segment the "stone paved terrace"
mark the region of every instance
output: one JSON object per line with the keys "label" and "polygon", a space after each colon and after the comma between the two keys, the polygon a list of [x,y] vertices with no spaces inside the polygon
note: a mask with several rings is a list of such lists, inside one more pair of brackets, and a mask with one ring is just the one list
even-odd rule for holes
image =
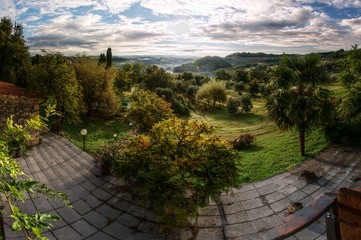
{"label": "stone paved terrace", "polygon": [[[26,157],[18,159],[23,167],[24,172],[30,177],[52,186],[56,189],[69,194],[73,209],[68,208],[56,202],[40,199],[28,200],[20,205],[28,212],[32,213],[37,210],[58,215],[62,217],[46,235],[50,239],[68,240],[87,239],[101,240],[116,239],[142,240],[149,239],[191,239],[193,231],[184,231],[166,236],[158,234],[159,226],[154,219],[155,214],[144,206],[127,191],[125,182],[110,176],[106,177],[100,176],[100,169],[96,166],[92,157],[63,138],[53,134],[49,134],[44,136],[41,144],[33,148]],[[354,176],[361,176],[361,149],[338,147],[331,147],[312,159],[305,162],[296,168],[288,172],[280,174],[266,180],[242,186],[234,190],[234,194],[222,195],[220,204],[211,203],[207,208],[200,210],[198,235],[194,239],[200,240],[237,239],[263,239],[269,230],[283,224],[286,216],[286,209],[290,201],[302,202],[305,207],[323,193],[337,190],[342,187],[361,187],[361,181],[354,181]],[[304,230],[296,234],[288,239],[326,239],[324,217]],[[321,176],[314,183],[308,184],[302,179],[298,179],[298,173],[303,169],[314,170]],[[24,239],[21,234],[12,232],[8,225],[11,221],[5,218],[5,229],[6,239]]]}

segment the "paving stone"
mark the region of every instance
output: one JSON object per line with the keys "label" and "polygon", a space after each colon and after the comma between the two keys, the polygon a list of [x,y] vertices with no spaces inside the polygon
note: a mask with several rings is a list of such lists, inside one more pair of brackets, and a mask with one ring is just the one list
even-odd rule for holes
{"label": "paving stone", "polygon": [[91,235],[92,235],[98,231],[97,229],[86,221],[82,219],[72,224],[72,225],[75,230],[81,235],[83,239]]}
{"label": "paving stone", "polygon": [[247,211],[242,211],[232,214],[226,214],[225,216],[226,222],[227,224],[231,224],[247,222],[249,221],[249,218],[246,212]]}
{"label": "paving stone", "polygon": [[97,233],[85,239],[90,240],[116,240],[117,238],[112,237],[102,232],[97,232]]}
{"label": "paving stone", "polygon": [[105,217],[101,214],[95,211],[92,211],[87,214],[83,216],[83,220],[84,219],[90,223],[94,226],[99,229],[103,229],[105,226],[109,224],[109,219]]}
{"label": "paving stone", "polygon": [[82,199],[89,205],[89,207],[94,209],[100,206],[103,202],[94,196],[93,195],[89,195],[86,199]]}
{"label": "paving stone", "polygon": [[270,194],[269,194],[263,197],[267,198],[266,199],[268,203],[269,204],[270,204],[277,201],[282,199],[285,198],[285,195],[280,192],[274,192]]}
{"label": "paving stone", "polygon": [[272,215],[274,213],[271,208],[267,206],[265,206],[258,208],[249,210],[247,211],[246,212],[248,216],[250,221],[266,217],[267,216]]}
{"label": "paving stone", "polygon": [[107,200],[112,197],[112,194],[110,194],[102,189],[100,188],[96,189],[95,192],[94,190],[92,194],[95,196],[97,196],[97,198],[104,201],[105,200]]}
{"label": "paving stone", "polygon": [[92,210],[92,209],[86,202],[82,200],[78,200],[78,201],[72,204],[73,207],[75,211],[77,211],[80,215],[84,215]]}
{"label": "paving stone", "polygon": [[54,234],[56,238],[60,240],[65,239],[77,240],[81,240],[83,239],[81,235],[72,228],[69,226],[65,226],[65,227],[57,229],[51,232]]}
{"label": "paving stone", "polygon": [[58,214],[68,223],[73,223],[81,219],[81,215],[74,210],[74,209],[67,207],[62,207],[64,208],[57,209]]}
{"label": "paving stone", "polygon": [[256,220],[252,222],[252,224],[258,232],[262,232],[276,227],[280,226],[285,223],[284,222],[279,216],[275,215],[270,215],[272,216],[261,218],[263,219]]}
{"label": "paving stone", "polygon": [[235,237],[247,235],[256,233],[257,231],[253,226],[251,222],[248,222],[244,223],[237,223],[239,224],[226,225],[224,228],[224,230],[226,238],[230,238]]}
{"label": "paving stone", "polygon": [[196,239],[199,240],[210,240],[215,239],[213,240],[223,239],[223,229],[221,228],[200,228],[197,235]]}
{"label": "paving stone", "polygon": [[133,216],[126,213],[125,213],[116,219],[116,221],[123,225],[128,227],[133,228],[139,225],[140,221],[139,219]]}
{"label": "paving stone", "polygon": [[205,228],[220,227],[222,226],[221,217],[219,216],[199,216],[198,219],[198,226],[201,228]]}
{"label": "paving stone", "polygon": [[277,213],[282,212],[284,212],[286,210],[290,203],[290,200],[287,198],[283,198],[285,199],[282,199],[269,205],[273,211]]}
{"label": "paving stone", "polygon": [[293,193],[299,189],[295,186],[291,185],[287,185],[287,186],[279,190],[279,192],[284,194],[285,195],[291,195],[289,194]]}
{"label": "paving stone", "polygon": [[95,210],[104,216],[110,219],[115,219],[120,216],[122,212],[116,209],[115,209],[109,205],[105,204],[102,205]]}
{"label": "paving stone", "polygon": [[[239,202],[241,201],[237,202],[236,202],[228,204],[223,204],[223,207],[225,214],[230,214],[239,212],[244,210],[245,208],[243,204],[243,202]],[[219,212],[217,206],[211,206],[216,210],[219,215]]]}
{"label": "paving stone", "polygon": [[138,231],[143,233],[155,235],[158,235],[160,231],[160,226],[157,224],[148,221],[144,221],[140,223],[137,228]]}
{"label": "paving stone", "polygon": [[125,239],[129,238],[134,231],[133,230],[129,228],[124,226],[117,222],[113,222],[102,230],[104,232],[116,238],[121,239]]}
{"label": "paving stone", "polygon": [[273,183],[273,184],[268,185],[257,189],[258,192],[262,195],[267,195],[267,194],[275,192],[279,190],[279,186]]}
{"label": "paving stone", "polygon": [[289,201],[295,202],[299,202],[299,201],[307,196],[308,195],[300,190],[297,190],[297,191],[289,195],[288,198],[291,200]]}
{"label": "paving stone", "polygon": [[260,197],[252,199],[246,200],[241,202],[243,206],[243,209],[251,209],[263,206],[264,205],[268,203],[264,203],[265,200],[263,196],[260,196]]}

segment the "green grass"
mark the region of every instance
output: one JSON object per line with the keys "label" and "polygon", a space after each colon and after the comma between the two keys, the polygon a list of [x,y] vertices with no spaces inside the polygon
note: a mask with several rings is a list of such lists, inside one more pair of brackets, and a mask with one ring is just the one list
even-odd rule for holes
{"label": "green grass", "polygon": [[297,131],[280,131],[275,128],[274,130],[265,134],[257,136],[252,146],[243,150],[239,151],[240,155],[241,171],[241,179],[243,183],[252,182],[266,178],[285,171],[299,164],[307,158],[316,154],[328,146],[329,146],[329,142],[325,138],[321,130],[315,130],[309,133],[306,137],[306,157],[301,157],[300,154]]}
{"label": "green grass", "polygon": [[[280,131],[273,123],[269,122],[265,116],[264,100],[256,98],[253,102],[254,107],[250,113],[237,115],[228,114],[224,108],[215,109],[202,115],[195,112],[192,113],[191,118],[205,120],[214,127],[216,134],[229,140],[233,139],[238,136],[243,132],[249,132],[255,136],[255,140],[251,147],[243,150],[239,150],[239,160],[241,164],[241,179],[243,183],[261,180],[287,170],[302,162],[306,158],[300,156],[300,154],[297,131]],[[115,120],[85,119],[82,124],[74,125],[65,124],[63,129],[66,136],[79,147],[83,147],[82,137],[79,131],[84,128],[88,131],[86,138],[86,151],[93,154],[98,149],[113,140],[113,134],[115,133],[120,137],[129,134],[129,127],[125,124]],[[329,144],[320,130],[315,130],[306,136],[306,151],[307,157],[313,156],[328,146]]]}
{"label": "green grass", "polygon": [[76,145],[81,148],[83,148],[83,139],[80,133],[81,129],[85,128],[87,130],[86,141],[86,151],[90,153],[94,153],[100,148],[108,143],[114,139],[113,135],[116,134],[118,139],[128,134],[129,132],[129,126],[117,120],[90,119],[89,119],[83,119],[82,123],[76,125],[72,124],[64,124],[63,130],[65,137],[72,141]]}
{"label": "green grass", "polygon": [[306,137],[306,157],[301,157],[300,152],[297,132],[292,130],[286,131],[281,131],[271,122],[269,122],[265,115],[264,101],[261,99],[255,99],[253,102],[254,107],[250,113],[238,115],[232,115],[227,113],[225,109],[217,109],[207,113],[203,116],[197,113],[192,113],[192,118],[205,120],[214,127],[216,134],[229,140],[233,139],[238,136],[243,132],[248,132],[255,136],[255,140],[251,147],[240,151],[240,156],[239,160],[241,164],[241,179],[243,183],[258,181],[285,171],[299,164],[307,158],[316,154],[330,145],[321,131],[317,129],[309,133]]}

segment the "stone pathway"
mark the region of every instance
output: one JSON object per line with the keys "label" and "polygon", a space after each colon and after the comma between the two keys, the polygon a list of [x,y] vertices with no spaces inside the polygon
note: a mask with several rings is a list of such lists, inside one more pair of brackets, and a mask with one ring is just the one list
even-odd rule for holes
{"label": "stone pathway", "polygon": [[[92,157],[63,138],[53,134],[44,135],[42,143],[33,148],[26,157],[18,159],[27,175],[60,191],[67,193],[70,197],[72,208],[68,208],[56,202],[42,199],[28,200],[20,205],[26,211],[32,213],[39,211],[43,213],[48,212],[62,217],[46,235],[50,239],[68,240],[87,239],[101,240],[116,239],[126,240],[165,239],[189,239],[193,236],[191,231],[184,231],[167,236],[159,235],[159,224],[154,220],[155,214],[129,193],[125,181],[109,176],[105,177],[100,175],[100,169],[94,162]],[[337,190],[342,187],[361,187],[361,181],[353,181],[354,176],[361,176],[361,149],[354,149],[342,147],[331,147],[312,159],[305,162],[293,170],[256,183],[244,185],[234,190],[233,194],[221,195],[221,204],[210,203],[207,208],[200,210],[199,225],[197,240],[240,239],[263,239],[269,230],[283,224],[288,204],[293,201],[301,202],[305,207],[323,193]],[[323,218],[288,239],[325,239],[325,222]],[[298,179],[298,173],[303,169],[315,171],[320,175],[315,182],[308,184],[302,179]],[[10,219],[5,219],[5,229],[6,239],[25,239],[21,234],[12,232],[9,227]]]}

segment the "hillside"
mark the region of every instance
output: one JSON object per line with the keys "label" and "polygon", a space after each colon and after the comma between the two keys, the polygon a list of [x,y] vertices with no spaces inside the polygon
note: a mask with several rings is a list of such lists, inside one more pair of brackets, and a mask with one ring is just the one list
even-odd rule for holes
{"label": "hillside", "polygon": [[253,66],[255,64],[265,64],[272,65],[277,64],[280,60],[282,55],[269,54],[261,53],[247,53],[243,52],[241,53],[235,53],[228,55],[225,57],[211,56],[207,56],[199,59],[193,62],[187,63],[180,66],[174,68],[173,71],[176,73],[180,73],[189,71],[189,72],[210,74],[214,72],[219,69],[226,68],[249,67]]}

